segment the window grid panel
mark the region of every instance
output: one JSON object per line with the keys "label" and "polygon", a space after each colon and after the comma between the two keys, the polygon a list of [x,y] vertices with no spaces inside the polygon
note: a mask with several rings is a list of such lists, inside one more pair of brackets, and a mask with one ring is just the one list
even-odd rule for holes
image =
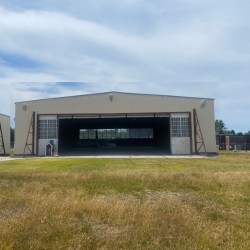
{"label": "window grid panel", "polygon": [[48,120],[48,138],[50,139],[54,138],[57,138],[57,121],[55,120]]}
{"label": "window grid panel", "polygon": [[181,117],[183,118],[171,118],[171,136],[174,137],[190,137],[190,131],[189,118],[185,117]]}
{"label": "window grid panel", "polygon": [[47,121],[45,120],[39,120],[39,139],[46,139],[47,137]]}
{"label": "window grid panel", "polygon": [[88,139],[96,139],[96,130],[94,129],[89,129],[88,132],[89,132],[88,135]]}
{"label": "window grid panel", "polygon": [[130,139],[153,139],[154,137],[154,132],[153,128],[121,128],[117,129],[80,129],[79,132],[79,139],[96,139],[96,135],[97,133],[98,139]]}
{"label": "window grid panel", "polygon": [[39,120],[39,139],[56,139],[57,137],[57,120]]}

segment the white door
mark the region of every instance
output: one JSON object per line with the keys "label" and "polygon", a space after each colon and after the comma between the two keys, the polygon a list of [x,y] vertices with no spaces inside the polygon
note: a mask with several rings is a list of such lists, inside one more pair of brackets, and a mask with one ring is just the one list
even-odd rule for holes
{"label": "white door", "polygon": [[189,113],[177,113],[175,114],[171,114],[171,148],[172,154],[177,155],[187,155],[191,154],[191,150],[190,145],[191,141],[190,134],[190,120]]}

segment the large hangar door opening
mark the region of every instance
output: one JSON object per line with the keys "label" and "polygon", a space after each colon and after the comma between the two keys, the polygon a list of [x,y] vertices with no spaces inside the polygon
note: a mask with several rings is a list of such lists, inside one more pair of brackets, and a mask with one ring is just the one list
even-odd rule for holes
{"label": "large hangar door opening", "polygon": [[104,150],[108,152],[108,153],[117,151],[121,152],[123,150],[128,152],[130,150],[136,152],[136,150],[145,151],[151,149],[157,152],[163,152],[166,154],[170,153],[170,121],[169,117],[129,117],[129,114],[127,117],[105,118],[72,118],[68,119],[64,118],[59,118],[59,153],[62,154],[74,153],[79,154],[85,154],[88,152],[94,152]]}

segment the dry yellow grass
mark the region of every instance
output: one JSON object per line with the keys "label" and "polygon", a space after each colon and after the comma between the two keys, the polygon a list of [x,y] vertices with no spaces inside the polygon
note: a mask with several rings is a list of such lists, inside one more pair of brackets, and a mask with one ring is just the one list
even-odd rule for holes
{"label": "dry yellow grass", "polygon": [[49,160],[43,159],[26,160],[4,163],[0,163],[0,249],[250,249],[250,155],[238,153],[224,154],[218,158],[204,159],[110,159],[73,159],[69,160],[53,159]]}

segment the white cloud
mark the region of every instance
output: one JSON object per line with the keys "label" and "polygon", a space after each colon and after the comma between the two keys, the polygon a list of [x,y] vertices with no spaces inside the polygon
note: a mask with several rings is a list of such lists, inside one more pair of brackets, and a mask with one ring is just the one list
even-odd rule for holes
{"label": "white cloud", "polygon": [[[0,84],[7,87],[0,94],[1,111],[10,112],[6,105],[7,91],[10,91],[9,83],[18,82],[32,82],[48,88],[40,83],[47,83],[67,81],[89,82],[88,91],[98,92],[111,90],[212,97],[216,98],[216,109],[217,117],[225,120],[228,127],[241,130],[249,130],[248,125],[242,122],[242,114],[249,114],[249,108],[248,95],[250,88],[248,84],[250,57],[250,47],[248,43],[250,26],[250,19],[247,12],[249,4],[241,0],[237,3],[233,1],[184,1],[142,0],[116,1],[112,0],[96,1],[75,1],[69,0],[61,2],[56,0],[30,1],[2,1],[2,8],[0,7]],[[52,96],[46,92],[41,93],[26,90],[25,84],[21,84],[17,90],[17,85],[12,85],[16,94],[12,96],[12,101],[19,99],[31,99]],[[14,54],[31,61],[26,66],[20,67],[14,63],[6,63],[6,58],[11,61]],[[235,102],[238,98],[242,101],[237,103],[242,112],[238,112]],[[61,95],[68,94],[63,89],[56,94]],[[32,67],[32,61],[38,62],[38,67]],[[5,58],[1,58],[1,52],[5,53]],[[239,114],[239,118],[230,114]],[[187,93],[185,85],[190,89]]]}
{"label": "white cloud", "polygon": [[[12,12],[1,9],[0,13],[2,17],[0,21],[0,32],[6,34],[0,46],[2,50],[24,54],[37,59],[56,64],[62,57],[67,59],[83,58],[87,52],[84,46],[92,50],[92,56],[96,56],[93,52],[93,48],[98,47],[109,49],[111,53],[117,53],[122,55],[129,54],[132,58],[137,58],[140,60],[163,60],[163,62],[177,61],[181,58],[185,60],[196,58],[205,54],[209,56],[216,46],[220,38],[220,34],[223,24],[215,23],[212,25],[209,23],[196,24],[192,23],[180,28],[166,32],[161,30],[157,30],[150,37],[127,35],[117,32],[107,27],[94,22],[79,19],[63,14],[55,12],[35,11]],[[119,60],[119,56],[115,59]]]}

